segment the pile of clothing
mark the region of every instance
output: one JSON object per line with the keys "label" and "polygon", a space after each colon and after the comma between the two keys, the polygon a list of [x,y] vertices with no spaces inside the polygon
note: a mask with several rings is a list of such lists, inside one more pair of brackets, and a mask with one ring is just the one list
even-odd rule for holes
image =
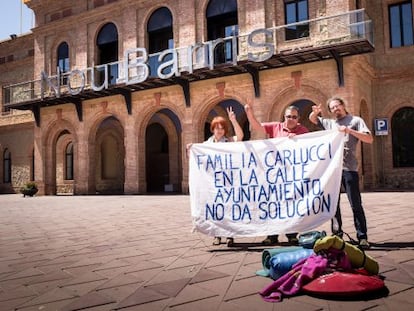
{"label": "pile of clothing", "polygon": [[274,281],[259,292],[264,300],[270,302],[280,302],[283,298],[302,293],[312,294],[323,297],[358,297],[362,294],[385,293],[386,289],[383,279],[378,275],[379,269],[378,263],[362,249],[336,236],[328,236],[312,232],[314,237],[310,240],[302,241],[298,247],[284,247],[264,250],[262,254],[262,261],[263,269],[256,272],[257,275],[271,277]]}

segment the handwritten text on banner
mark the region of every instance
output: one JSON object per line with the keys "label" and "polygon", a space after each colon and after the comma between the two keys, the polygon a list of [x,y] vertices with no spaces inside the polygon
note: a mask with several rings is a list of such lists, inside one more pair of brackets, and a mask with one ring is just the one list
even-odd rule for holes
{"label": "handwritten text on banner", "polygon": [[244,237],[307,231],[315,228],[332,218],[335,213],[340,187],[342,168],[344,134],[336,130],[314,132],[293,137],[230,143],[213,143],[193,144],[190,150],[190,162],[189,181],[191,204],[191,211],[194,229],[211,236]]}

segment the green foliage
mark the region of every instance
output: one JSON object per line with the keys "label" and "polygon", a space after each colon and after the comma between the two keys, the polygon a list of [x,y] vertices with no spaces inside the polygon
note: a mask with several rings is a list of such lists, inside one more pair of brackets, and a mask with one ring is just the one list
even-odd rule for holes
{"label": "green foliage", "polygon": [[27,182],[26,184],[25,182],[24,189],[37,189],[37,186],[35,182]]}
{"label": "green foliage", "polygon": [[31,197],[37,193],[38,191],[38,190],[37,186],[35,182],[28,182],[24,184],[24,185],[20,190],[24,197],[27,195]]}

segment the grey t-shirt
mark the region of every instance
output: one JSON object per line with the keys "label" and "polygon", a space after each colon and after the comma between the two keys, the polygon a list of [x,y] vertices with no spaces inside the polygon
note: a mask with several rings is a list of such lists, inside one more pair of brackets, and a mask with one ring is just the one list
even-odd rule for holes
{"label": "grey t-shirt", "polygon": [[[366,125],[363,119],[357,116],[353,116],[348,114],[341,119],[331,119],[320,117],[318,118],[324,129],[335,129],[339,126],[346,126],[350,128],[359,132],[366,133],[370,133],[370,131]],[[352,135],[346,134],[344,147],[343,170],[352,171],[358,171],[358,163],[356,157],[356,147],[359,139]]]}

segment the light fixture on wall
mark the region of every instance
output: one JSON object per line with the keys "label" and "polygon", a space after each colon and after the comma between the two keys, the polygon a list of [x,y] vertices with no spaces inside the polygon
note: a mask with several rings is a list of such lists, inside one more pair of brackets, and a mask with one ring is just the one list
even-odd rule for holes
{"label": "light fixture on wall", "polygon": [[10,37],[12,39],[16,39],[17,37],[17,35],[15,34],[11,34]]}

